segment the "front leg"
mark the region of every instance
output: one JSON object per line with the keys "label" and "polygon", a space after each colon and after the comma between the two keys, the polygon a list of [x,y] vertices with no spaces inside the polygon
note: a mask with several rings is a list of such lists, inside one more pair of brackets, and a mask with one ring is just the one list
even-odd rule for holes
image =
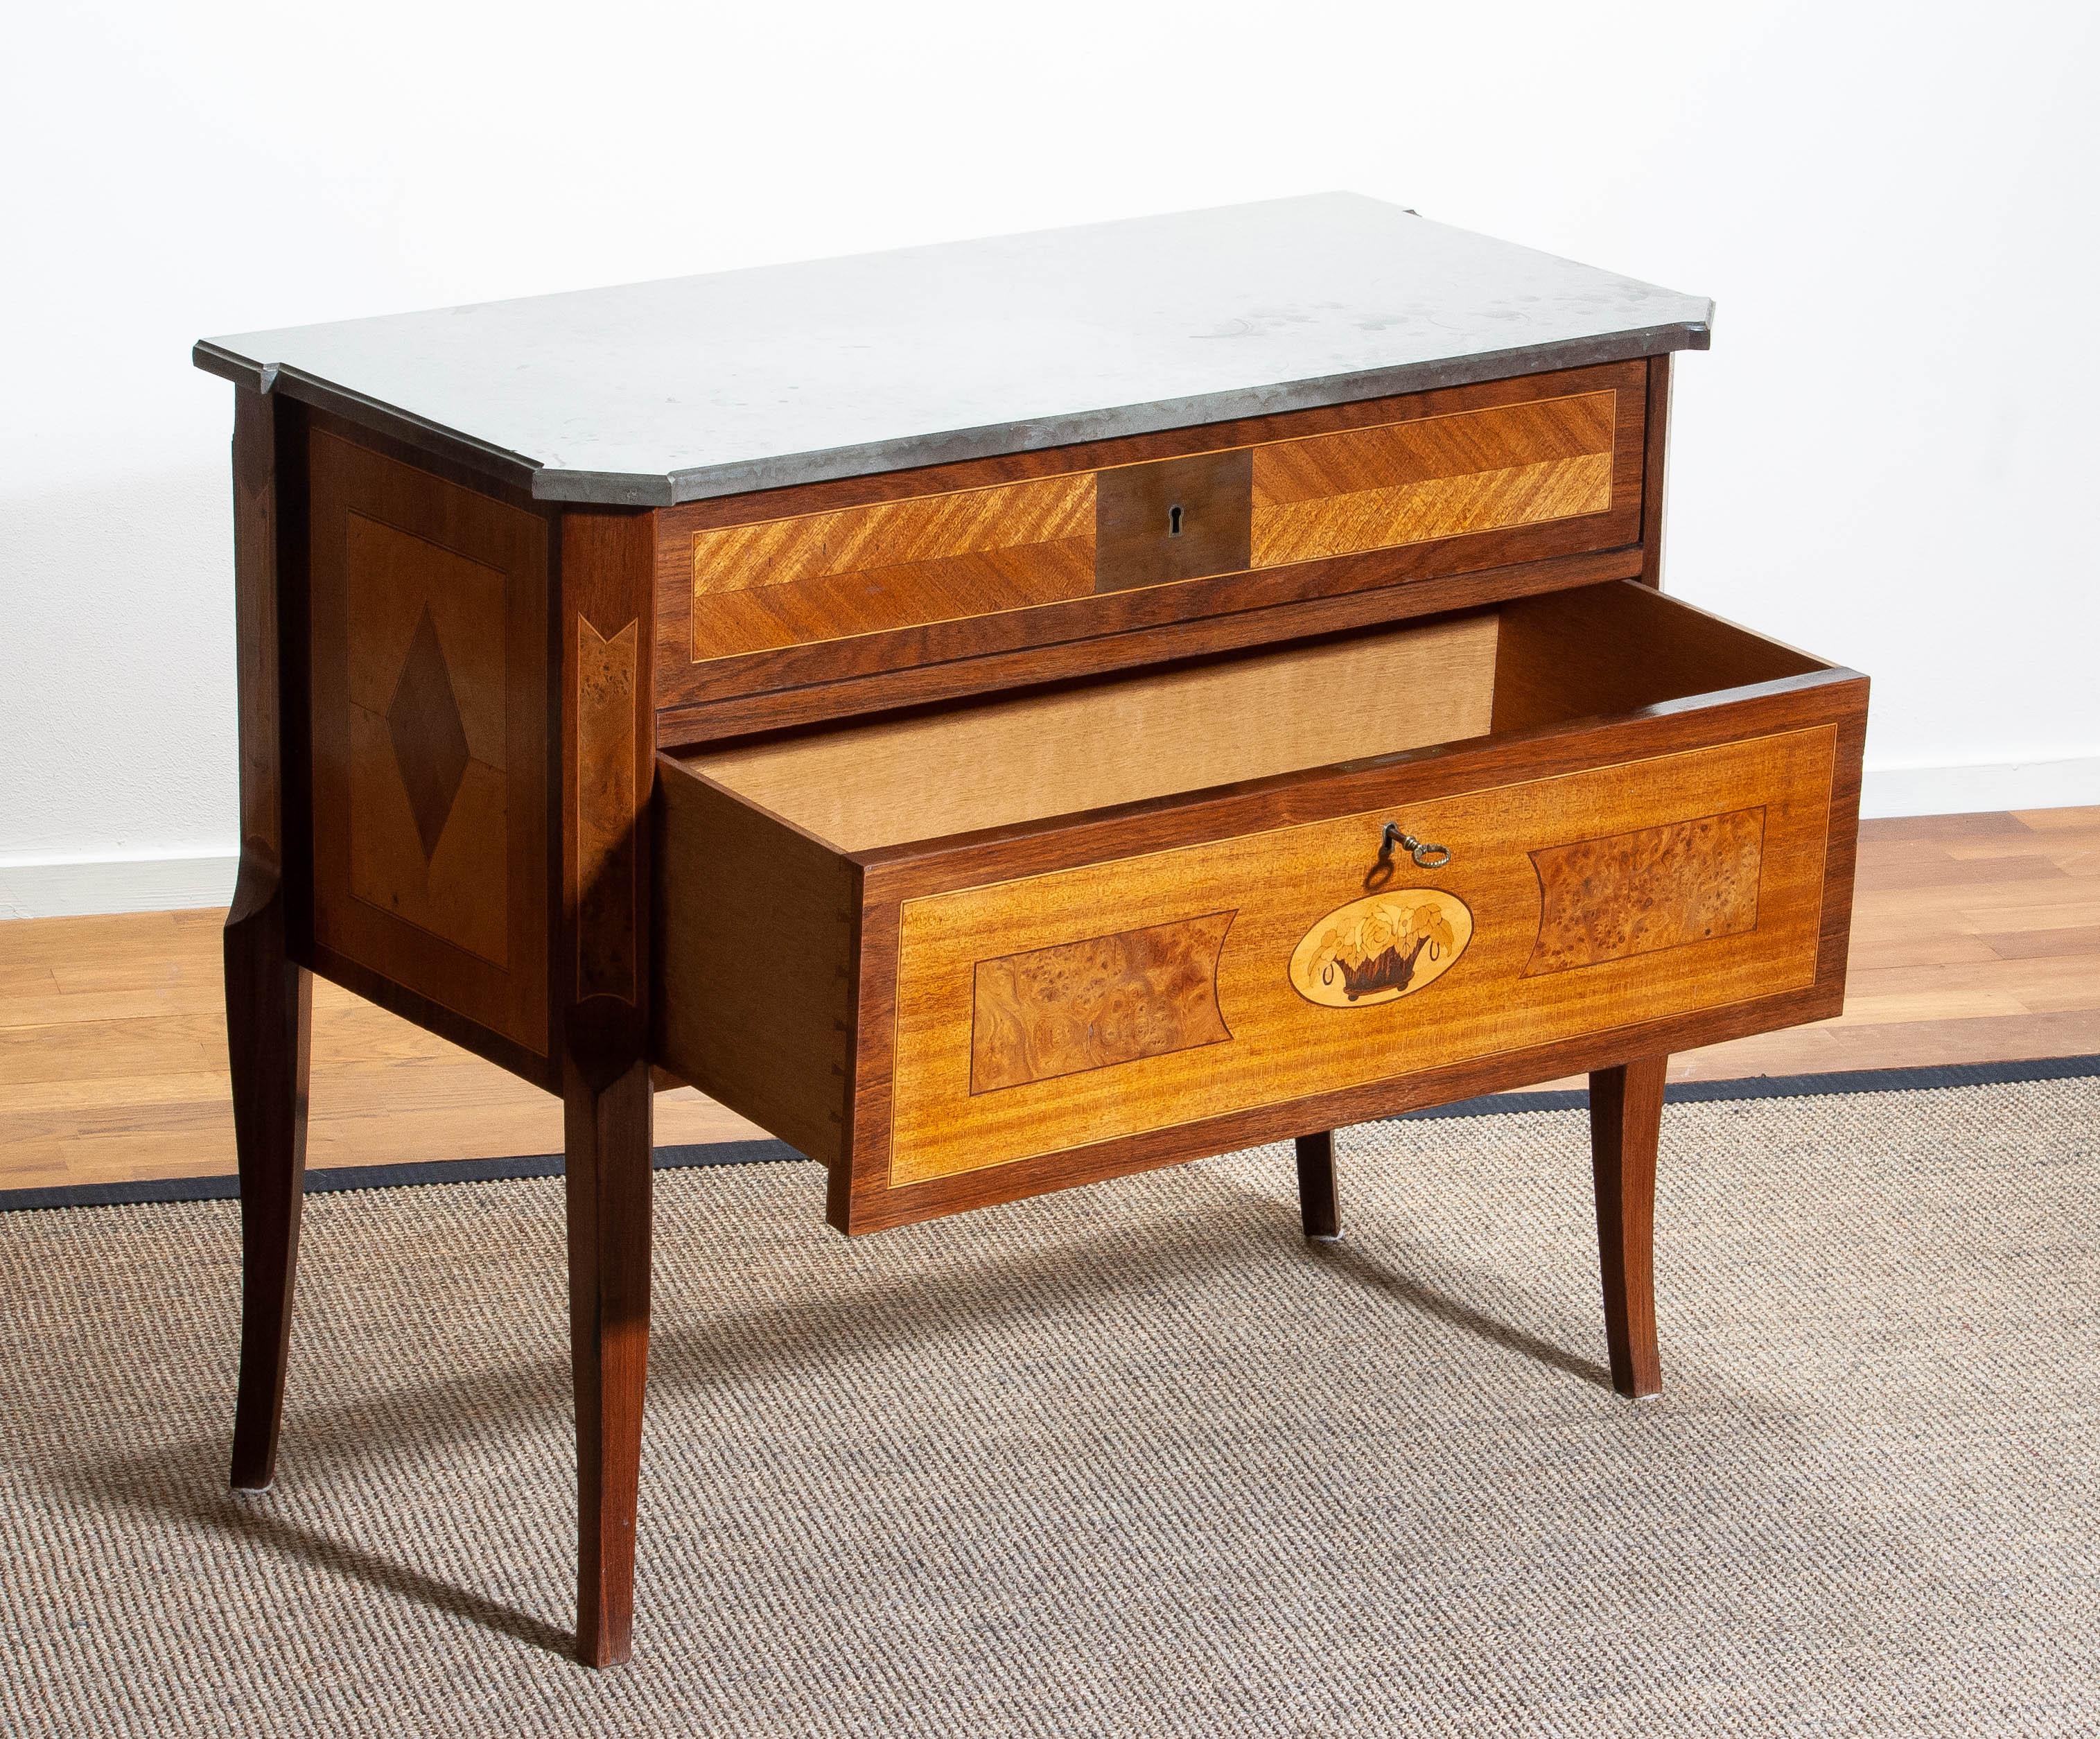
{"label": "front leg", "polygon": [[1622,1396],[1639,1397],[1657,1393],[1661,1387],[1653,1289],[1652,1254],[1656,1175],[1667,1057],[1654,1057],[1593,1073],[1590,1076],[1590,1114],[1595,1195],[1608,1349],[1614,1387]]}
{"label": "front leg", "polygon": [[654,549],[651,515],[611,510],[571,510],[562,515],[561,578],[563,921],[557,947],[565,1123],[572,1357],[578,1446],[579,1544],[578,1651],[585,1663],[601,1667],[628,1660],[631,1649],[639,1472],[649,1329],[653,1097],[648,1053],[650,806],[654,771],[653,694],[649,662]]}
{"label": "front leg", "polygon": [[627,1660],[630,1653],[637,1508],[649,1331],[653,1092],[646,1065],[638,1061],[604,1087],[593,1087],[572,1064],[564,1095],[571,1340],[578,1456],[579,1538],[578,1648],[585,1662],[599,1667]]}
{"label": "front leg", "polygon": [[226,1005],[241,1216],[242,1291],[240,1348],[230,1482],[236,1490],[262,1490],[271,1485],[281,1423],[302,1208],[307,1136],[311,996],[311,975],[287,958],[283,898],[274,876],[245,862],[224,933]]}

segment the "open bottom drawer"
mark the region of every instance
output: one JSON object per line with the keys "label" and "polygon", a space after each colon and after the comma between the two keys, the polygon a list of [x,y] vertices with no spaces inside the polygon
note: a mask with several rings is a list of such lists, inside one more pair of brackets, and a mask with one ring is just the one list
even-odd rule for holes
{"label": "open bottom drawer", "polygon": [[1842,1004],[1867,682],[1628,581],[1256,655],[660,760],[656,1055],[670,1070],[827,1165],[832,1222],[852,1233],[1836,1013]]}

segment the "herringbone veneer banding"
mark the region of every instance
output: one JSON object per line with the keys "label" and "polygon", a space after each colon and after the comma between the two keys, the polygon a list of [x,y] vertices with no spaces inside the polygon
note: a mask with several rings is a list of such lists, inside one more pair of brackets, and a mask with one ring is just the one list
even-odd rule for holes
{"label": "herringbone veneer banding", "polygon": [[1483,407],[1123,465],[695,530],[690,533],[690,655],[695,661],[805,645],[1056,603],[1602,513],[1613,507],[1618,391],[1604,390]]}
{"label": "herringbone veneer banding", "polygon": [[695,591],[703,594],[843,574],[934,563],[975,552],[1092,539],[1096,484],[1092,472],[925,497],[915,497],[862,507],[695,532],[692,545]]}
{"label": "herringbone veneer banding", "polygon": [[1615,394],[1599,392],[1349,430],[1258,447],[1254,453],[1252,565],[1264,567],[1604,511],[1611,505]]}

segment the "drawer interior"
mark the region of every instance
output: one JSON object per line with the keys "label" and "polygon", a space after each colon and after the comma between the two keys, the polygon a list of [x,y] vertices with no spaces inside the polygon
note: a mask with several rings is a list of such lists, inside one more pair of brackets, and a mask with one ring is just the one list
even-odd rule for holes
{"label": "drawer interior", "polygon": [[826,727],[771,741],[685,754],[682,765],[845,854],[1027,823],[1485,735],[1538,729],[1828,669],[1828,665],[1629,581],[1568,591],[1331,640],[1275,648],[1189,668],[1118,677],[1040,692],[975,701],[920,715]]}

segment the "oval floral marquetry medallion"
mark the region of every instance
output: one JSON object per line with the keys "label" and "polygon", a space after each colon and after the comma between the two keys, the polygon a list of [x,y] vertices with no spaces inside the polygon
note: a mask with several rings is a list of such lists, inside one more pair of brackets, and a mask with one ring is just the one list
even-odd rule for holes
{"label": "oval floral marquetry medallion", "polygon": [[1421,990],[1450,969],[1467,946],[1473,928],[1472,914],[1458,897],[1436,889],[1407,889],[1359,898],[1332,911],[1312,927],[1294,950],[1288,970],[1291,985],[1306,1000],[1326,1008],[1360,1008],[1386,1003]]}

